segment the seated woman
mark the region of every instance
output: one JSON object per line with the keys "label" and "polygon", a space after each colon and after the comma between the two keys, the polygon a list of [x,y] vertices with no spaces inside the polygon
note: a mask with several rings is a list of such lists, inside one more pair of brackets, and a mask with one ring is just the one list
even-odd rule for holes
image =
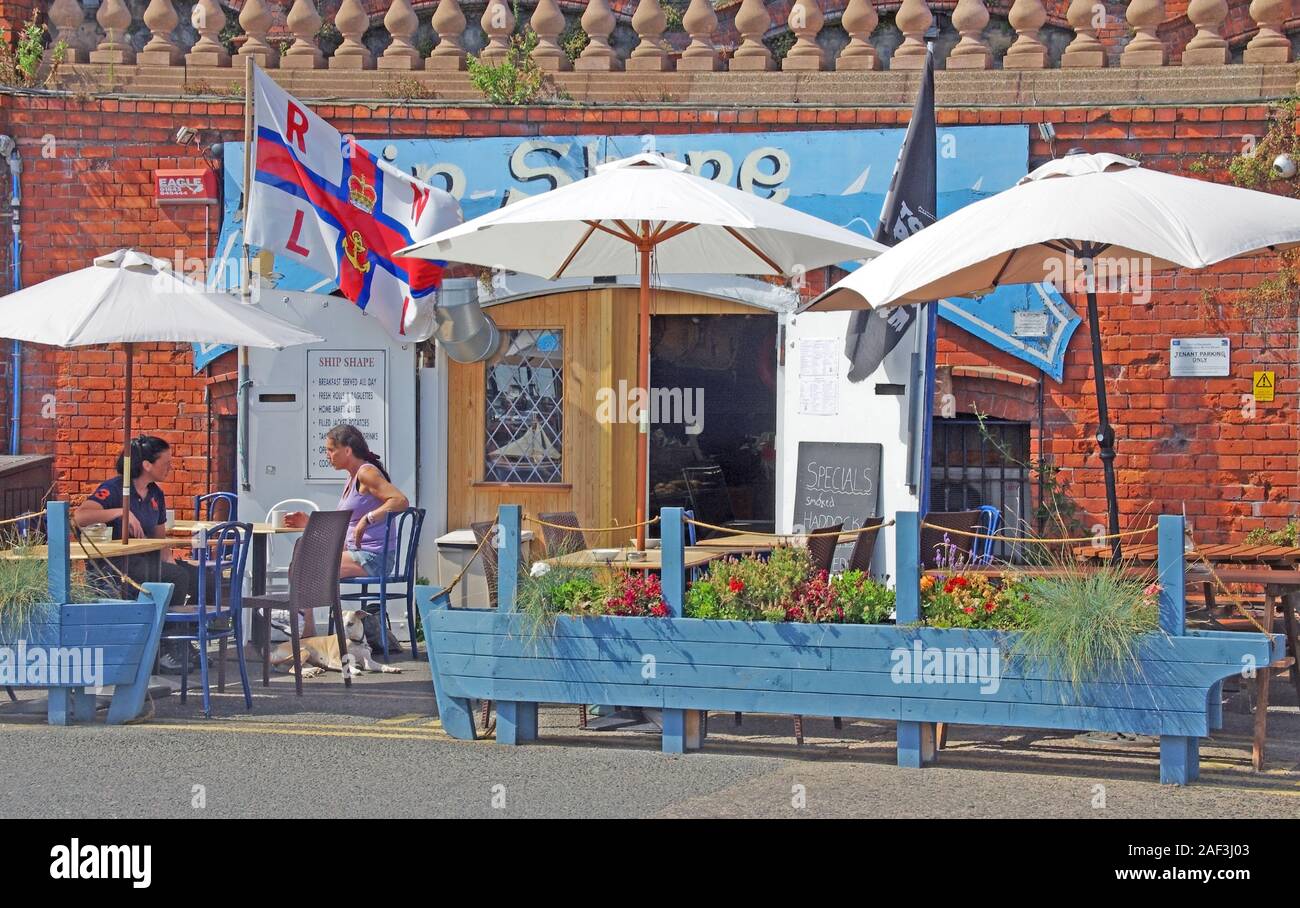
{"label": "seated woman", "polygon": [[[407,497],[393,485],[379,457],[371,451],[363,434],[354,426],[342,423],[326,434],[325,447],[332,466],[349,474],[338,507],[352,513],[346,545],[341,557],[340,578],[377,576],[391,572],[395,555],[395,539],[386,564],[382,562],[386,531],[387,514],[403,511],[410,505]],[[309,636],[313,634],[314,624],[309,612],[306,617],[304,633]]]}
{"label": "seated woman", "polygon": [[[123,539],[124,511],[127,538],[164,538],[166,534],[166,497],[158,483],[165,481],[170,474],[172,457],[169,443],[159,437],[142,435],[131,441],[131,475],[129,508],[123,509],[123,456],[117,458],[117,475],[101,482],[96,489],[73,513],[73,520],[78,529],[97,523],[107,523],[112,530],[112,539]],[[170,548],[160,551],[161,560],[159,579],[175,586],[171,604],[181,605],[192,599],[197,588],[197,569],[195,565],[176,561]],[[179,672],[183,642],[169,642],[160,658],[161,669],[170,673]],[[119,559],[109,559],[121,569]]]}

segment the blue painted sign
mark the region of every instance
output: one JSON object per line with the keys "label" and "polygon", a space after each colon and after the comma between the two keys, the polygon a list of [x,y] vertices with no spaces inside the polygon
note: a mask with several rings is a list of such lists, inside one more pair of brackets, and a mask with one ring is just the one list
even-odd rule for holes
{"label": "blue painted sign", "polygon": [[[869,236],[873,235],[905,129],[624,136],[550,136],[530,138],[363,140],[359,144],[376,153],[395,151],[394,165],[454,194],[468,220],[516,200],[564,185],[592,174],[598,163],[646,151],[659,152],[689,163],[698,174],[782,203]],[[1053,288],[1037,285],[1002,288],[979,300],[944,300],[939,315],[1060,380],[1065,347],[1080,318]],[[1011,186],[1027,172],[1028,128],[1024,126],[975,126],[941,129],[938,138],[938,212],[941,216]],[[243,147],[237,143],[224,144],[225,208],[215,273],[237,283],[241,230],[240,211]],[[328,293],[336,289],[333,282],[286,259],[276,258],[275,270],[283,275],[279,287]],[[1037,327],[1032,334],[1022,329],[1032,320],[1019,316],[1022,331],[1016,332],[1017,313],[1033,313]]]}

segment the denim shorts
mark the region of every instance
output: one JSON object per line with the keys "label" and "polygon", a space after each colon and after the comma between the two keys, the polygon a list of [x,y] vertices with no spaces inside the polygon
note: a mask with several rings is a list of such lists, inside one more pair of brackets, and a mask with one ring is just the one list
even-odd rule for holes
{"label": "denim shorts", "polygon": [[354,562],[361,566],[366,576],[376,577],[392,573],[393,564],[395,560],[395,553],[390,552],[386,571],[381,568],[382,554],[366,550],[346,549],[346,554],[352,558]]}

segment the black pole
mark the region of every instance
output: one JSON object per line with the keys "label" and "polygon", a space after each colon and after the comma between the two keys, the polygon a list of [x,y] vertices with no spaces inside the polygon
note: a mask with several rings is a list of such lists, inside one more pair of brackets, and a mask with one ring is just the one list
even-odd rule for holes
{"label": "black pole", "polygon": [[1092,348],[1095,387],[1097,398],[1099,425],[1096,437],[1103,469],[1107,500],[1108,527],[1107,531],[1111,536],[1112,564],[1119,565],[1122,555],[1119,534],[1119,517],[1116,484],[1114,471],[1115,447],[1115,435],[1109,417],[1095,286],[1090,282],[1087,297],[1087,306]]}

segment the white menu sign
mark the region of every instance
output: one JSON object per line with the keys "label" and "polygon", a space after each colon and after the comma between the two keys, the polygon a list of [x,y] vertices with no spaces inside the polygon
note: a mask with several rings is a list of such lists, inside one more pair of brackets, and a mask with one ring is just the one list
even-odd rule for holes
{"label": "white menu sign", "polygon": [[325,435],[334,426],[345,423],[353,425],[362,432],[371,450],[383,457],[386,453],[387,429],[386,350],[309,350],[307,354],[307,480],[339,480],[342,474],[331,467],[325,451]]}
{"label": "white menu sign", "polygon": [[839,365],[839,352],[843,345],[842,338],[806,338],[799,342],[799,413],[804,415],[831,416],[838,415]]}
{"label": "white menu sign", "polygon": [[1170,376],[1175,377],[1222,377],[1230,375],[1230,346],[1228,337],[1221,338],[1173,338],[1170,342]]}

